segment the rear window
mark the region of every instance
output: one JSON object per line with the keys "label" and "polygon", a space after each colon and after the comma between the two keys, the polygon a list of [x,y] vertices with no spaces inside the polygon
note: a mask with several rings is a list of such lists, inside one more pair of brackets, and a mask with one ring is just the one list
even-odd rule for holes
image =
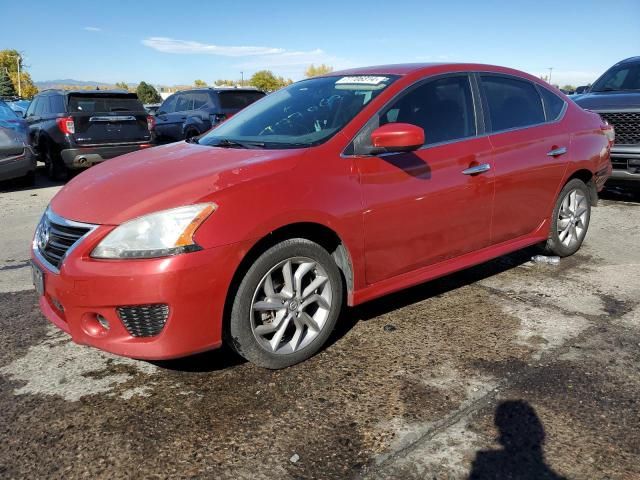
{"label": "rear window", "polygon": [[247,106],[264,97],[264,93],[259,91],[251,92],[242,91],[240,92],[231,91],[227,92],[219,92],[220,103],[222,109],[242,109]]}
{"label": "rear window", "polygon": [[74,95],[69,97],[68,104],[68,111],[71,113],[77,112],[90,113],[98,112],[102,113],[109,112],[138,111],[145,111],[142,104],[135,96],[126,96],[86,95]]}

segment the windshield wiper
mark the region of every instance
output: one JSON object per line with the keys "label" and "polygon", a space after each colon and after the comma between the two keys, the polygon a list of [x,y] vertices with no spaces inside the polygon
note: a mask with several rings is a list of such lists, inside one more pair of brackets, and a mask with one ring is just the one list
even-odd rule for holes
{"label": "windshield wiper", "polygon": [[261,142],[245,142],[234,140],[226,139],[222,139],[217,143],[211,146],[221,147],[226,148],[236,148],[238,147],[248,149],[257,149],[265,147],[265,143]]}

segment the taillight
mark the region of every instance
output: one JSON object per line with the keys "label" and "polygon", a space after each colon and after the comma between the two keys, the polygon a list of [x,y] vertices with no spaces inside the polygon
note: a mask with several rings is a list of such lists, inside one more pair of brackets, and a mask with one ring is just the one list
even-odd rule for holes
{"label": "taillight", "polygon": [[57,126],[63,134],[67,135],[75,133],[75,126],[73,117],[62,117],[56,119]]}
{"label": "taillight", "polygon": [[603,125],[601,126],[601,130],[603,131],[605,135],[608,139],[611,146],[614,144],[615,140],[615,131],[614,127],[605,120],[603,120]]}
{"label": "taillight", "polygon": [[154,116],[150,115],[147,116],[147,121],[148,129],[150,132],[155,128],[156,124],[156,120]]}

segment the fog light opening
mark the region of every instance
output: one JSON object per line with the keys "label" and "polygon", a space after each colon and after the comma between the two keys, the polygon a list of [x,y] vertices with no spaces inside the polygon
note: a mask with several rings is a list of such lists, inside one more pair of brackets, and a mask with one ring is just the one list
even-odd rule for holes
{"label": "fog light opening", "polygon": [[105,317],[100,314],[97,314],[96,317],[97,320],[101,327],[108,331],[110,329],[110,325],[108,321]]}

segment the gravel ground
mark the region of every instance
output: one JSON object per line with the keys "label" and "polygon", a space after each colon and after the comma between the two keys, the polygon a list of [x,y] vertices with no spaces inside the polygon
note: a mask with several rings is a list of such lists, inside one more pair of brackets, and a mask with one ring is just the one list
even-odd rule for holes
{"label": "gravel ground", "polygon": [[588,238],[581,252],[556,266],[536,265],[528,261],[536,250],[526,250],[345,312],[330,345],[311,360],[286,370],[272,372],[255,368],[224,349],[177,361],[148,363],[121,358],[70,343],[66,336],[47,324],[37,308],[26,261],[30,236],[41,212],[58,187],[41,182],[38,188],[18,191],[0,184],[0,432],[0,478],[165,478],[170,476],[208,478],[521,478],[603,478],[640,479],[640,268],[640,198],[623,192],[610,192],[593,212]]}

